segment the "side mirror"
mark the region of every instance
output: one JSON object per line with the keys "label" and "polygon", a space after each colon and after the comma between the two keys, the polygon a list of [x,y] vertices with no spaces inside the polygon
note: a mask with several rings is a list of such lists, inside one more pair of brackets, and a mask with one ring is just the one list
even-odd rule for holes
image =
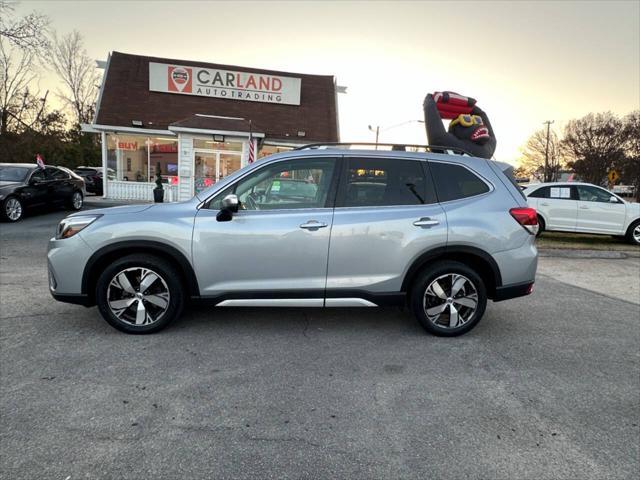
{"label": "side mirror", "polygon": [[619,203],[618,199],[616,198],[618,197],[612,196],[611,196],[609,200],[610,203]]}
{"label": "side mirror", "polygon": [[216,216],[216,220],[220,222],[232,221],[233,213],[237,212],[239,208],[239,202],[238,197],[234,194],[229,194],[222,199],[220,210]]}
{"label": "side mirror", "polygon": [[239,208],[239,202],[238,197],[234,194],[229,194],[222,199],[221,206],[221,210],[227,210],[232,213],[236,213]]}

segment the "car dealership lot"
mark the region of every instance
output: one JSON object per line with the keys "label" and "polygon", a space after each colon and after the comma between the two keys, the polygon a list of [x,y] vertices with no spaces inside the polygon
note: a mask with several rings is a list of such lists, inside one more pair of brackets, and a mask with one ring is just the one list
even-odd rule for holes
{"label": "car dealership lot", "polygon": [[[490,306],[479,327],[463,337],[450,339],[428,336],[410,314],[396,309],[191,309],[168,330],[149,336],[123,335],[106,324],[96,310],[54,302],[47,292],[45,245],[64,211],[26,218],[19,224],[0,224],[0,416],[0,476],[8,478],[385,478],[630,478],[640,469],[640,386],[638,363],[640,300],[636,294],[640,259],[542,258],[535,295]],[[621,291],[614,284],[623,281],[632,285]]]}

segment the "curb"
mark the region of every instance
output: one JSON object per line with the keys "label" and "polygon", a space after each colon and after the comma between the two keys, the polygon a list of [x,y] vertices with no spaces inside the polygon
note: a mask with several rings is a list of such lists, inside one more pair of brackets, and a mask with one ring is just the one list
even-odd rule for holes
{"label": "curb", "polygon": [[614,259],[640,258],[640,251],[627,251],[629,250],[617,251],[607,250],[567,249],[539,248],[538,251],[540,257],[551,257],[574,258]]}

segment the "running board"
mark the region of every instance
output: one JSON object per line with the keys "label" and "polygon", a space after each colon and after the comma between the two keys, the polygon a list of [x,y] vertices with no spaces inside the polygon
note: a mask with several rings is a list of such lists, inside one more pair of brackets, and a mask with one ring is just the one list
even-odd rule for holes
{"label": "running board", "polygon": [[215,306],[224,307],[376,307],[376,303],[360,298],[327,298],[326,300],[321,298],[283,298],[281,299],[230,299],[220,302]]}

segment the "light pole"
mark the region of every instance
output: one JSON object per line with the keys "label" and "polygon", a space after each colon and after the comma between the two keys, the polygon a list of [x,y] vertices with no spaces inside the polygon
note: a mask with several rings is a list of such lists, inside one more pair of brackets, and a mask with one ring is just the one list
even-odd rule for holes
{"label": "light pole", "polygon": [[544,181],[547,182],[550,180],[550,176],[548,170],[549,166],[548,157],[549,142],[550,132],[550,125],[555,122],[554,121],[548,120],[542,123],[547,125],[546,137],[545,158],[544,177]]}
{"label": "light pole", "polygon": [[408,120],[400,123],[385,127],[377,126],[375,128],[371,125],[368,125],[368,129],[373,132],[375,132],[376,138],[375,136],[375,141],[376,149],[377,151],[379,140],[379,136],[380,132],[383,132],[395,128],[411,123],[424,123],[424,120],[416,119],[411,119],[413,120]]}

